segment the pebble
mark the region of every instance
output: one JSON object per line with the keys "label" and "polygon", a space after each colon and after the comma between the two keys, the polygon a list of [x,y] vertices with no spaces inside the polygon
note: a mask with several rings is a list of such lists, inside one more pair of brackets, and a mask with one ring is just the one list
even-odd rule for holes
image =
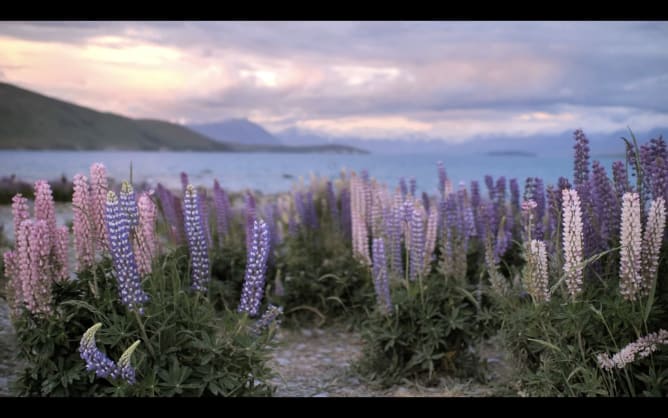
{"label": "pebble", "polygon": [[306,337],[311,337],[313,336],[313,332],[311,330],[307,329],[302,329],[301,332],[302,335]]}

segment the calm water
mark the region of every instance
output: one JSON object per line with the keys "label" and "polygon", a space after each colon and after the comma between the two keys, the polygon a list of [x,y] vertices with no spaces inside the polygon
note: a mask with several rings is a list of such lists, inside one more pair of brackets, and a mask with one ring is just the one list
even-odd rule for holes
{"label": "calm water", "polygon": [[[19,178],[33,181],[41,178],[52,180],[64,174],[69,180],[76,173],[86,173],[93,162],[104,162],[110,176],[118,180],[128,178],[132,161],[134,183],[145,181],[153,185],[161,182],[168,187],[180,188],[179,172],[188,172],[191,183],[211,188],[216,177],[227,190],[252,189],[270,193],[289,190],[292,184],[301,177],[307,181],[311,173],[336,178],[343,168],[359,171],[366,168],[372,176],[386,183],[396,185],[400,177],[416,177],[419,190],[434,193],[437,188],[436,162],[440,160],[444,162],[448,175],[455,185],[459,182],[477,179],[482,182],[485,174],[518,178],[522,186],[526,177],[537,176],[545,179],[546,184],[555,183],[559,176],[572,177],[573,163],[570,157],[552,157],[488,156],[484,155],[454,156],[445,154],[421,155],[388,155],[372,154],[366,155],[243,153],[97,151],[0,151],[0,177],[15,174]],[[613,158],[600,159],[609,175]]]}

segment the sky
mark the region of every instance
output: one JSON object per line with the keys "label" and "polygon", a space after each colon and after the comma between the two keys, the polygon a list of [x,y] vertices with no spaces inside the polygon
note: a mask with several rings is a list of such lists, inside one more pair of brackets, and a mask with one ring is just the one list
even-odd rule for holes
{"label": "sky", "polygon": [[290,128],[317,135],[356,137],[363,139],[420,139],[463,142],[486,136],[523,136],[554,134],[581,128],[588,133],[609,133],[630,127],[638,132],[668,125],[668,22],[397,22],[248,22],[0,22],[0,80],[74,103],[135,118],[157,118],[183,124],[209,123],[230,118],[248,118],[275,133]]}

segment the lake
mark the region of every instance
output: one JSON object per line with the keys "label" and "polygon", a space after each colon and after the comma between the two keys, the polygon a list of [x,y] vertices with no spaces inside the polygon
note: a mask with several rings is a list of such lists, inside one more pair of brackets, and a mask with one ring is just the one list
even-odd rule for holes
{"label": "lake", "polygon": [[[338,177],[342,168],[359,172],[366,167],[372,176],[384,183],[396,185],[400,177],[415,177],[420,191],[436,192],[438,183],[436,163],[440,160],[444,162],[448,175],[455,185],[462,181],[479,180],[484,191],[484,175],[489,174],[495,177],[505,175],[507,179],[518,178],[521,187],[526,177],[542,177],[546,184],[555,183],[560,175],[572,179],[573,162],[571,157],[548,156],[468,155],[428,154],[400,155],[369,154],[365,155],[256,153],[121,151],[0,151],[0,177],[15,174],[18,178],[33,181],[39,179],[52,180],[64,175],[70,180],[75,173],[87,173],[92,162],[103,162],[107,168],[109,176],[119,180],[128,178],[132,161],[134,183],[145,181],[153,185],[160,181],[169,188],[180,188],[180,171],[188,172],[191,183],[211,188],[216,177],[223,187],[232,191],[251,189],[269,193],[286,191],[301,177],[307,181],[311,173],[332,178]],[[610,176],[613,158],[600,158]]]}

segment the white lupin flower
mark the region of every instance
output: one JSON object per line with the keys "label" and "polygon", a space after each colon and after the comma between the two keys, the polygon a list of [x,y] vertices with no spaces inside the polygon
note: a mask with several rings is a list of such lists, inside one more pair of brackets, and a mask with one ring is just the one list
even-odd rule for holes
{"label": "white lupin flower", "polygon": [[533,268],[532,271],[532,277],[528,278],[527,288],[532,297],[537,303],[546,302],[550,301],[550,295],[548,285],[548,269],[546,248],[544,242],[539,240],[532,240],[529,244],[529,254]]}
{"label": "white lupin flower", "polygon": [[564,262],[563,269],[566,276],[566,282],[569,294],[574,298],[582,291],[583,269],[581,265],[583,260],[583,228],[580,201],[577,191],[572,189],[563,189],[562,194],[563,230],[563,240]]}
{"label": "white lupin flower", "polygon": [[656,279],[659,260],[659,256],[663,239],[666,220],[665,200],[661,197],[657,197],[651,204],[645,227],[643,239],[642,257],[642,274],[641,291],[643,295],[646,295]]}
{"label": "white lupin flower", "polygon": [[635,300],[642,284],[641,271],[641,258],[642,242],[641,238],[642,234],[641,228],[640,205],[639,194],[628,192],[623,195],[620,231],[620,242],[621,246],[620,261],[620,292],[626,300]]}
{"label": "white lupin flower", "polygon": [[668,344],[668,331],[661,329],[657,332],[648,334],[629,344],[611,357],[606,353],[602,353],[597,356],[599,367],[605,370],[611,370],[615,368],[621,369],[634,361],[648,356],[658,349],[658,345],[664,345]]}

